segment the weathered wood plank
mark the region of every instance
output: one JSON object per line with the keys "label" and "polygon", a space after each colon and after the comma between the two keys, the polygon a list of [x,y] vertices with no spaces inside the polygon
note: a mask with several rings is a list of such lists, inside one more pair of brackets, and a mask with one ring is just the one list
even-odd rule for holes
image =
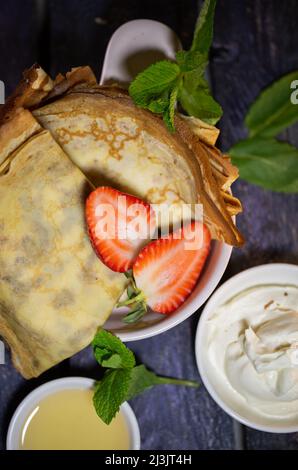
{"label": "weathered wood plank", "polygon": [[10,94],[18,82],[24,69],[32,65],[37,60],[37,44],[36,27],[35,4],[34,0],[25,0],[21,2],[17,0],[1,3],[0,20],[0,79],[5,82],[6,96]]}

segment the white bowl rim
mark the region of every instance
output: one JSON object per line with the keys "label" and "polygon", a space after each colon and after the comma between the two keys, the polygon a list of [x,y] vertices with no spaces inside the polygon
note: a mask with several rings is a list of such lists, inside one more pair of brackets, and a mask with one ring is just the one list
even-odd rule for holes
{"label": "white bowl rim", "polygon": [[[68,389],[90,389],[96,381],[90,378],[74,376],[75,377],[66,377],[57,379],[47,382],[36,388],[23,399],[16,409],[11,419],[7,433],[6,446],[6,450],[19,450],[19,445],[20,431],[31,409],[45,397],[57,392]],[[134,413],[130,405],[126,401],[121,405],[120,410],[125,418],[130,435],[131,443],[131,450],[140,450],[140,432],[138,422]]]}
{"label": "white bowl rim", "polygon": [[258,285],[257,275],[264,274],[268,272],[272,273],[272,270],[279,270],[283,269],[292,270],[298,272],[298,265],[286,263],[269,263],[247,269],[235,275],[222,284],[213,294],[205,306],[202,312],[198,323],[195,340],[195,356],[201,379],[205,387],[215,402],[230,416],[239,422],[253,429],[260,431],[272,433],[281,433],[281,434],[298,432],[298,425],[283,426],[273,425],[262,425],[241,415],[235,411],[220,397],[209,380],[204,366],[203,353],[202,349],[200,346],[204,330],[205,323],[211,310],[215,307],[217,298],[227,289],[230,289],[232,293],[231,296],[238,291],[239,293],[243,288],[238,290],[236,286],[253,273],[255,276],[255,285]]}

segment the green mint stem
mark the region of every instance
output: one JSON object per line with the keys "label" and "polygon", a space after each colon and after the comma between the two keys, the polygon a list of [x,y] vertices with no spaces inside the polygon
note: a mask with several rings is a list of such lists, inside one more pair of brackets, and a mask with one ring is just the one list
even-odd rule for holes
{"label": "green mint stem", "polygon": [[123,301],[117,303],[117,307],[125,306],[141,301],[145,301],[145,297],[143,292],[142,291],[134,297],[130,299]]}
{"label": "green mint stem", "polygon": [[195,381],[188,380],[178,379],[163,377],[158,377],[160,385],[161,384],[171,384],[182,385],[190,387],[199,387],[199,383]]}

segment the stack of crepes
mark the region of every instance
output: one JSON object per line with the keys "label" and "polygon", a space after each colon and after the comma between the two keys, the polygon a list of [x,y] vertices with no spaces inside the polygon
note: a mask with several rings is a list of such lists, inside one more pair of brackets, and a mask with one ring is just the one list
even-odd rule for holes
{"label": "stack of crepes", "polygon": [[96,256],[89,242],[84,217],[84,205],[87,196],[95,186],[108,185],[137,196],[151,203],[177,205],[202,203],[204,211],[204,219],[214,239],[238,246],[244,242],[231,217],[241,211],[240,201],[231,195],[230,186],[239,174],[227,157],[214,147],[219,130],[193,118],[175,115],[176,133],[170,134],[160,117],[142,109],[135,107],[127,92],[115,86],[107,87],[99,86],[89,67],[79,67],[53,81],[37,64],[24,73],[24,78],[0,112],[0,334],[11,348],[14,364],[25,378],[34,377],[80,350],[90,343],[98,327],[104,323],[125,288],[126,276],[110,271]]}

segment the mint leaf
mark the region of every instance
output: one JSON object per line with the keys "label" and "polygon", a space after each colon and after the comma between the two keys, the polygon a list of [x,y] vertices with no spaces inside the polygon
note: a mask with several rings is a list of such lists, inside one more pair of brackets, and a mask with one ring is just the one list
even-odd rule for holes
{"label": "mint leaf", "polygon": [[168,97],[169,93],[167,89],[162,95],[155,99],[152,99],[149,104],[148,107],[149,110],[154,113],[161,114],[166,111],[167,107],[168,109],[169,95]]}
{"label": "mint leaf", "polygon": [[[123,362],[121,356],[118,354],[112,354],[106,359],[101,357],[101,365],[102,367],[107,368],[118,369],[123,367]],[[98,348],[95,352],[95,357],[99,363],[100,363],[100,361],[98,359],[98,353],[99,349]]]}
{"label": "mint leaf", "polygon": [[[114,354],[110,351],[104,348],[95,348],[94,351],[94,355],[97,361],[102,367],[106,367],[119,368],[121,365],[121,358],[119,354]],[[113,367],[112,363],[116,365]]]}
{"label": "mint leaf", "polygon": [[213,30],[214,16],[216,4],[216,0],[205,0],[196,23],[194,35],[193,40],[191,47],[191,51],[196,51],[200,52],[203,56],[208,57],[210,47],[212,42],[213,34]]}
{"label": "mint leaf", "polygon": [[255,184],[269,190],[288,193],[298,193],[298,149],[288,143],[279,141],[274,137],[298,120],[298,112],[295,104],[291,103],[292,83],[298,79],[298,70],[281,78],[263,91],[249,109],[245,121],[249,131],[249,138],[238,143],[229,150],[233,163],[239,167],[240,177],[251,183]]}
{"label": "mint leaf", "polygon": [[212,96],[207,82],[204,77],[201,76],[200,78],[188,77],[185,80],[183,87],[180,88],[179,95],[179,100],[183,108],[188,114],[199,118],[208,124],[215,125],[221,117],[223,113],[221,106],[216,102]]}
{"label": "mint leaf", "polygon": [[175,128],[174,127],[174,120],[176,103],[180,84],[180,82],[178,82],[171,91],[170,95],[168,108],[166,110],[163,117],[166,124],[170,132],[174,132]]}
{"label": "mint leaf", "polygon": [[137,395],[154,386],[160,384],[158,376],[152,372],[150,372],[144,365],[140,365],[135,367],[132,371],[132,373],[129,388],[127,394],[127,400],[131,399]]}
{"label": "mint leaf", "polygon": [[150,66],[142,72],[138,74],[129,87],[129,93],[136,105],[147,108],[149,108],[151,101],[162,100],[168,96],[169,91],[175,83],[180,73],[180,69],[176,63],[164,60]]}
{"label": "mint leaf", "polygon": [[116,368],[120,368],[125,369],[134,367],[135,361],[134,354],[124,345],[120,339],[104,329],[100,329],[96,334],[92,342],[93,352],[94,350],[94,355],[98,363],[103,367]]}
{"label": "mint leaf", "polygon": [[96,412],[101,419],[107,424],[109,424],[118,412],[121,405],[126,399],[128,392],[131,379],[131,369],[118,369],[114,370],[110,370],[106,371],[102,380],[96,384],[95,391],[93,398],[93,401]]}
{"label": "mint leaf", "polygon": [[176,56],[178,64],[180,64],[180,68],[185,71],[179,93],[178,98],[181,105],[188,114],[196,117],[204,121],[209,124],[214,125],[218,122],[223,113],[221,106],[215,100],[212,96],[208,83],[204,76],[204,72],[208,62],[208,58],[213,36],[213,26],[216,0],[205,0],[197,21],[191,48],[188,52],[183,51]]}
{"label": "mint leaf", "polygon": [[[170,131],[174,131],[174,111],[177,95],[177,89],[180,72],[180,68],[176,63],[164,60],[156,63],[150,66],[144,71],[139,74],[131,84],[129,88],[129,92],[136,105],[144,108],[156,113],[163,114],[164,120]],[[175,96],[174,104],[172,97]]]}
{"label": "mint leaf", "polygon": [[239,169],[240,177],[249,182],[273,191],[298,193],[298,149],[287,143],[278,141],[272,138],[255,137],[241,141],[232,147],[229,151],[232,161]]}
{"label": "mint leaf", "polygon": [[250,108],[245,119],[245,123],[249,130],[249,135],[252,137],[257,135],[261,135],[265,137],[273,137],[277,135],[290,125],[298,121],[298,107],[291,102],[291,95],[294,90],[290,88],[293,81],[298,80],[298,71],[294,71],[278,80],[262,92]]}
{"label": "mint leaf", "polygon": [[185,380],[176,379],[165,377],[158,376],[153,372],[149,371],[144,365],[140,365],[133,368],[131,372],[132,372],[128,391],[126,399],[129,400],[139,394],[152,387],[157,385],[168,384],[180,385],[194,387],[198,387],[199,385],[197,382]]}
{"label": "mint leaf", "polygon": [[176,59],[182,73],[183,72],[190,72],[195,70],[199,70],[203,73],[208,63],[207,59],[204,55],[197,51],[187,51],[181,50],[183,51],[178,51],[176,54]]}

